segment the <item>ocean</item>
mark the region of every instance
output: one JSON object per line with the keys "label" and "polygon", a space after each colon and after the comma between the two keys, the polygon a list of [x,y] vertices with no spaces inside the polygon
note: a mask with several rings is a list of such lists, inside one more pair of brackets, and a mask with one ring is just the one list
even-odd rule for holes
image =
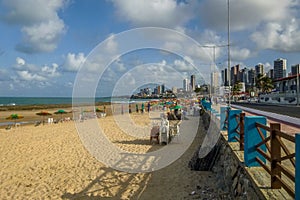
{"label": "ocean", "polygon": [[[72,97],[0,97],[0,106],[4,106],[11,105],[11,106],[18,105],[44,105],[63,104],[72,104]],[[108,97],[96,97],[94,102],[107,102],[124,103],[128,102],[129,98],[113,97],[114,98]],[[143,99],[140,100],[134,99],[134,101],[149,101],[149,99],[147,100]],[[87,101],[90,102],[90,101],[91,100]]]}

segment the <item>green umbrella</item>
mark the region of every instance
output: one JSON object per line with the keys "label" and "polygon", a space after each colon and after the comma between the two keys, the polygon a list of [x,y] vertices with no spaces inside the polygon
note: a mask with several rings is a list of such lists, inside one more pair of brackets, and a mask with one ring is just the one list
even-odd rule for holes
{"label": "green umbrella", "polygon": [[62,119],[62,115],[65,114],[69,113],[64,110],[61,109],[57,111],[56,110],[55,114],[60,114],[61,115],[61,119]]}
{"label": "green umbrella", "polygon": [[16,120],[19,119],[24,118],[24,117],[18,114],[11,114],[10,116],[5,119],[11,120],[15,120],[14,121],[16,125]]}
{"label": "green umbrella", "polygon": [[180,105],[176,105],[176,106],[169,108],[172,109],[179,109],[183,107]]}

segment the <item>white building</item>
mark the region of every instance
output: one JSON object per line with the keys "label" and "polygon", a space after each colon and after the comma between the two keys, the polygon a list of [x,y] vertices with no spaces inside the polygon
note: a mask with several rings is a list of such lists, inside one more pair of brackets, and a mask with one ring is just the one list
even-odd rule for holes
{"label": "white building", "polygon": [[189,82],[187,78],[183,80],[183,90],[185,91],[189,91]]}
{"label": "white building", "polygon": [[219,86],[220,88],[219,79],[219,73],[217,72],[212,72],[211,75],[211,87],[212,91],[210,91],[214,94],[219,93]]}

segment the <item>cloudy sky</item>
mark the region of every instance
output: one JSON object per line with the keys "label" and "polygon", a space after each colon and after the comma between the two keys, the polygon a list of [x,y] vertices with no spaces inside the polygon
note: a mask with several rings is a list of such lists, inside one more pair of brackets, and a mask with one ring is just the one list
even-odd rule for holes
{"label": "cloudy sky", "polygon": [[[84,91],[91,85],[85,83],[92,80],[98,84],[94,92],[99,96],[108,96],[129,88],[129,93],[144,84],[151,83],[164,83],[170,86],[182,87],[182,79],[195,73],[199,81],[208,81],[209,73],[212,68],[213,54],[213,45],[220,46],[215,49],[215,63],[219,70],[227,66],[227,0],[187,0],[183,1],[167,0],[108,0],[104,1],[94,0],[0,0],[0,28],[1,32],[0,49],[0,96],[72,96],[74,86],[81,84]],[[273,61],[279,58],[286,58],[288,62],[288,70],[291,65],[300,63],[300,31],[299,0],[230,0],[230,27],[231,65],[240,64],[244,67],[250,68],[262,62],[267,70],[273,67]],[[144,27],[154,27],[149,29]]]}

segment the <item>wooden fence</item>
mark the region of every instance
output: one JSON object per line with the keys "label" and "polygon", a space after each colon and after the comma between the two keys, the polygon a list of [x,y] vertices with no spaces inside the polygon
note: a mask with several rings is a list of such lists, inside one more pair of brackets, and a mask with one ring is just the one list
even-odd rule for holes
{"label": "wooden fence", "polygon": [[[245,165],[248,167],[261,166],[271,177],[271,189],[277,189],[284,188],[290,196],[296,199],[300,197],[300,153],[297,154],[296,147],[300,152],[300,135],[296,135],[296,136],[285,133],[281,131],[281,125],[278,123],[272,123],[268,127],[266,118],[261,116],[247,116],[240,110],[236,110],[228,109],[228,107],[221,107],[220,112],[220,130],[227,130],[228,134],[228,142],[239,142],[239,147],[241,151],[244,151],[244,155]],[[299,157],[297,165],[297,157]]]}

